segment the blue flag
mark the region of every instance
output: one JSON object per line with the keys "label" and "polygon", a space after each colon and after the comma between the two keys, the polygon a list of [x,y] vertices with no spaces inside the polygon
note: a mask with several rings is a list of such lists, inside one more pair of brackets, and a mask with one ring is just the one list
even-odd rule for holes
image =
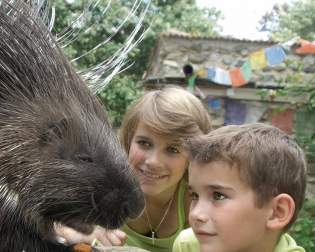
{"label": "blue flag", "polygon": [[277,45],[265,49],[265,53],[266,55],[267,61],[270,66],[282,63],[285,60],[286,56],[285,52],[281,46]]}

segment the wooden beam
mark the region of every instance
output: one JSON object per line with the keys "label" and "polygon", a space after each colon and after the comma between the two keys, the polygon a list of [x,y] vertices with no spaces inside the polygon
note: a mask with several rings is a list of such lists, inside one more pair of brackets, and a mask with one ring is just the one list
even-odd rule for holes
{"label": "wooden beam", "polygon": [[233,99],[244,100],[248,100],[259,101],[270,102],[291,103],[302,103],[306,101],[307,97],[297,96],[287,95],[289,96],[276,96],[272,95],[273,90],[270,90],[270,95],[264,96],[263,96],[259,93],[260,89],[248,88],[218,88],[200,87],[200,89],[206,96],[210,95],[213,96],[224,97],[228,97]]}

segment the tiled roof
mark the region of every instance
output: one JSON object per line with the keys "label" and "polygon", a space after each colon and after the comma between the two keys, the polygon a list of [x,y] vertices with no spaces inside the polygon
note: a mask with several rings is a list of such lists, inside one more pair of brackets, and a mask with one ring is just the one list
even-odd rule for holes
{"label": "tiled roof", "polygon": [[273,44],[277,43],[276,41],[268,40],[259,40],[241,39],[235,38],[228,36],[201,36],[195,35],[188,33],[179,31],[175,29],[169,29],[168,31],[161,33],[161,37],[169,37],[191,39],[214,40],[222,40],[238,42],[253,43],[260,43]]}

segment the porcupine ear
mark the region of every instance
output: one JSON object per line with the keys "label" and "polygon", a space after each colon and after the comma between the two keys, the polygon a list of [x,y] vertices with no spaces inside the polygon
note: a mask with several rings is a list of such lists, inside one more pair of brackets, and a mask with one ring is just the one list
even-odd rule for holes
{"label": "porcupine ear", "polygon": [[[149,8],[151,0],[133,0],[131,1],[121,1],[124,9],[128,10],[124,18],[117,17],[117,24],[109,29],[113,31],[109,36],[105,36],[93,46],[85,53],[71,60],[73,62],[77,62],[88,56],[91,53],[102,47],[106,47],[116,35],[120,33],[123,28],[129,26],[126,30],[130,31],[129,35],[120,48],[108,58],[104,58],[102,62],[98,62],[94,65],[85,70],[77,71],[87,84],[94,94],[101,92],[109,83],[113,77],[128,67],[133,63],[128,62],[128,55],[133,48],[143,39],[146,29],[142,26],[144,18]],[[90,0],[85,2],[82,13],[71,21],[69,26],[55,36],[57,42],[60,47],[64,48],[70,45],[81,37],[87,30],[82,29],[92,16],[96,9],[100,10],[105,19],[107,14],[110,14],[111,9],[111,1]],[[54,0],[10,0],[14,4],[19,5],[23,2],[27,2],[32,7],[32,15],[35,20],[39,18],[45,23],[49,30],[53,30],[55,15]],[[69,4],[74,1],[68,0]],[[129,27],[134,27],[131,30]],[[88,29],[92,27],[90,25]]]}

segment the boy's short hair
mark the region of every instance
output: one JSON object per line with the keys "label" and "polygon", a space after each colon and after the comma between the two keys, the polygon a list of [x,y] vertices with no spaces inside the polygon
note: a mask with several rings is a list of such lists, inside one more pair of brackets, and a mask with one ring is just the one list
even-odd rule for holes
{"label": "boy's short hair", "polygon": [[129,152],[131,141],[137,127],[140,121],[150,128],[153,132],[167,137],[171,140],[183,139],[203,133],[208,133],[211,128],[211,122],[209,114],[200,100],[191,93],[184,89],[179,87],[170,86],[162,89],[161,90],[149,91],[130,107],[125,116],[119,133],[121,141],[127,153]]}
{"label": "boy's short hair", "polygon": [[198,163],[207,163],[220,160],[226,161],[239,169],[240,177],[254,191],[257,198],[256,205],[260,208],[271,199],[281,193],[287,193],[294,199],[296,208],[294,215],[287,228],[294,222],[297,217],[298,212],[302,206],[305,196],[307,167],[303,151],[291,137],[280,130],[272,126],[260,123],[237,125],[226,126],[213,131],[204,136],[196,137],[188,141],[186,145],[191,157],[191,160]]}

